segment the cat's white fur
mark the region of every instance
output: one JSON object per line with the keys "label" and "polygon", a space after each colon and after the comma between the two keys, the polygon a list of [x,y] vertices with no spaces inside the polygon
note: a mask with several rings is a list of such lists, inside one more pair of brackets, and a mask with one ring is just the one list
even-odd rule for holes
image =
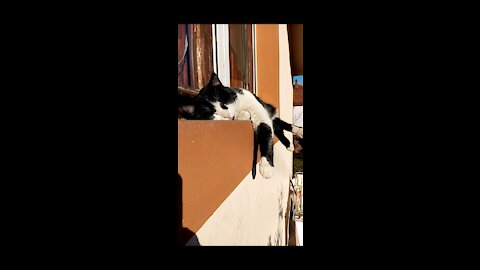
{"label": "cat's white fur", "polygon": [[274,173],[274,168],[271,166],[266,158],[267,157],[261,157],[259,165],[259,171],[262,176],[267,179],[272,177]]}
{"label": "cat's white fur", "polygon": [[251,118],[251,116],[249,112],[245,110],[241,111],[238,115],[239,116],[234,118],[237,120],[250,120]]}
{"label": "cat's white fur", "polygon": [[296,134],[303,138],[303,127],[299,127],[295,126],[292,125],[292,133]]}
{"label": "cat's white fur", "polygon": [[268,125],[272,130],[272,138],[273,136],[273,126],[272,121],[269,116],[267,111],[263,107],[263,106],[250,91],[243,89],[239,90],[243,92],[241,94],[237,94],[237,100],[233,103],[225,105],[229,108],[226,110],[222,108],[219,102],[212,103],[215,109],[219,116],[224,118],[233,119],[243,120],[250,119],[255,129],[259,126],[262,122]]}
{"label": "cat's white fur", "polygon": [[228,118],[220,116],[218,113],[214,113],[213,116],[213,120],[231,120],[231,118]]}

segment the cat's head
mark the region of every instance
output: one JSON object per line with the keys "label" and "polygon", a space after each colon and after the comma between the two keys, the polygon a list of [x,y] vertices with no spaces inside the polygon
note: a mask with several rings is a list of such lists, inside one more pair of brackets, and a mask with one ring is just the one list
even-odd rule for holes
{"label": "cat's head", "polygon": [[235,91],[228,87],[225,87],[221,82],[216,73],[212,73],[211,77],[207,85],[199,91],[198,95],[193,100],[192,104],[182,106],[183,111],[191,115],[190,119],[206,120],[229,119],[234,119],[234,108],[231,106],[237,98]]}

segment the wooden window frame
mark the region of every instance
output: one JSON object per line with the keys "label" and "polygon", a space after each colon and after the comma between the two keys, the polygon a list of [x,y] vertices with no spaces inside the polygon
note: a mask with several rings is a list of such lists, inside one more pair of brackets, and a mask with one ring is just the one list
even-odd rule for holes
{"label": "wooden window frame", "polygon": [[[187,72],[189,76],[189,86],[178,84],[178,93],[182,95],[197,96],[198,92],[208,81],[210,75],[208,71],[205,74],[205,70],[211,70],[217,73],[220,79],[225,86],[230,86],[230,60],[229,55],[230,51],[229,46],[229,24],[211,24],[210,32],[207,29],[206,25],[192,24],[187,24],[188,55],[184,61],[188,61]],[[253,93],[257,93],[256,58],[256,44],[255,25],[251,24],[251,33],[252,67],[253,71],[251,75],[253,83]],[[210,46],[205,46],[208,40],[212,40]],[[205,37],[205,33],[212,33],[209,37]],[[191,67],[195,67],[196,71],[192,72]],[[207,63],[205,61],[207,58],[212,60]],[[211,55],[211,57],[204,57],[204,55]],[[182,41],[178,42],[180,48]],[[181,56],[179,49],[179,59]],[[187,66],[187,63],[182,64]]]}

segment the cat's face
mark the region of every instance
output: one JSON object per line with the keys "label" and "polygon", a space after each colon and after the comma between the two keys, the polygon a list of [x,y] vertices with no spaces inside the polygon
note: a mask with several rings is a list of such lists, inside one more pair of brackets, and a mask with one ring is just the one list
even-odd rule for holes
{"label": "cat's face", "polygon": [[192,112],[195,119],[212,120],[223,120],[234,119],[235,112],[234,111],[233,104],[237,98],[236,93],[230,88],[223,86],[215,73],[213,73],[208,84],[201,90],[194,100],[194,105],[192,109]]}

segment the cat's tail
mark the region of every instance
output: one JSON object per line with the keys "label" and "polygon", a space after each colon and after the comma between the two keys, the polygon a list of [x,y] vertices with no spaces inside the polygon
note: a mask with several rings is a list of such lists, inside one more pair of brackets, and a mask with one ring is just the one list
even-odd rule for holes
{"label": "cat's tail", "polygon": [[254,133],[254,143],[253,156],[252,173],[252,178],[255,179],[256,173],[257,156],[258,152],[258,146],[257,133],[254,129],[253,135]]}

